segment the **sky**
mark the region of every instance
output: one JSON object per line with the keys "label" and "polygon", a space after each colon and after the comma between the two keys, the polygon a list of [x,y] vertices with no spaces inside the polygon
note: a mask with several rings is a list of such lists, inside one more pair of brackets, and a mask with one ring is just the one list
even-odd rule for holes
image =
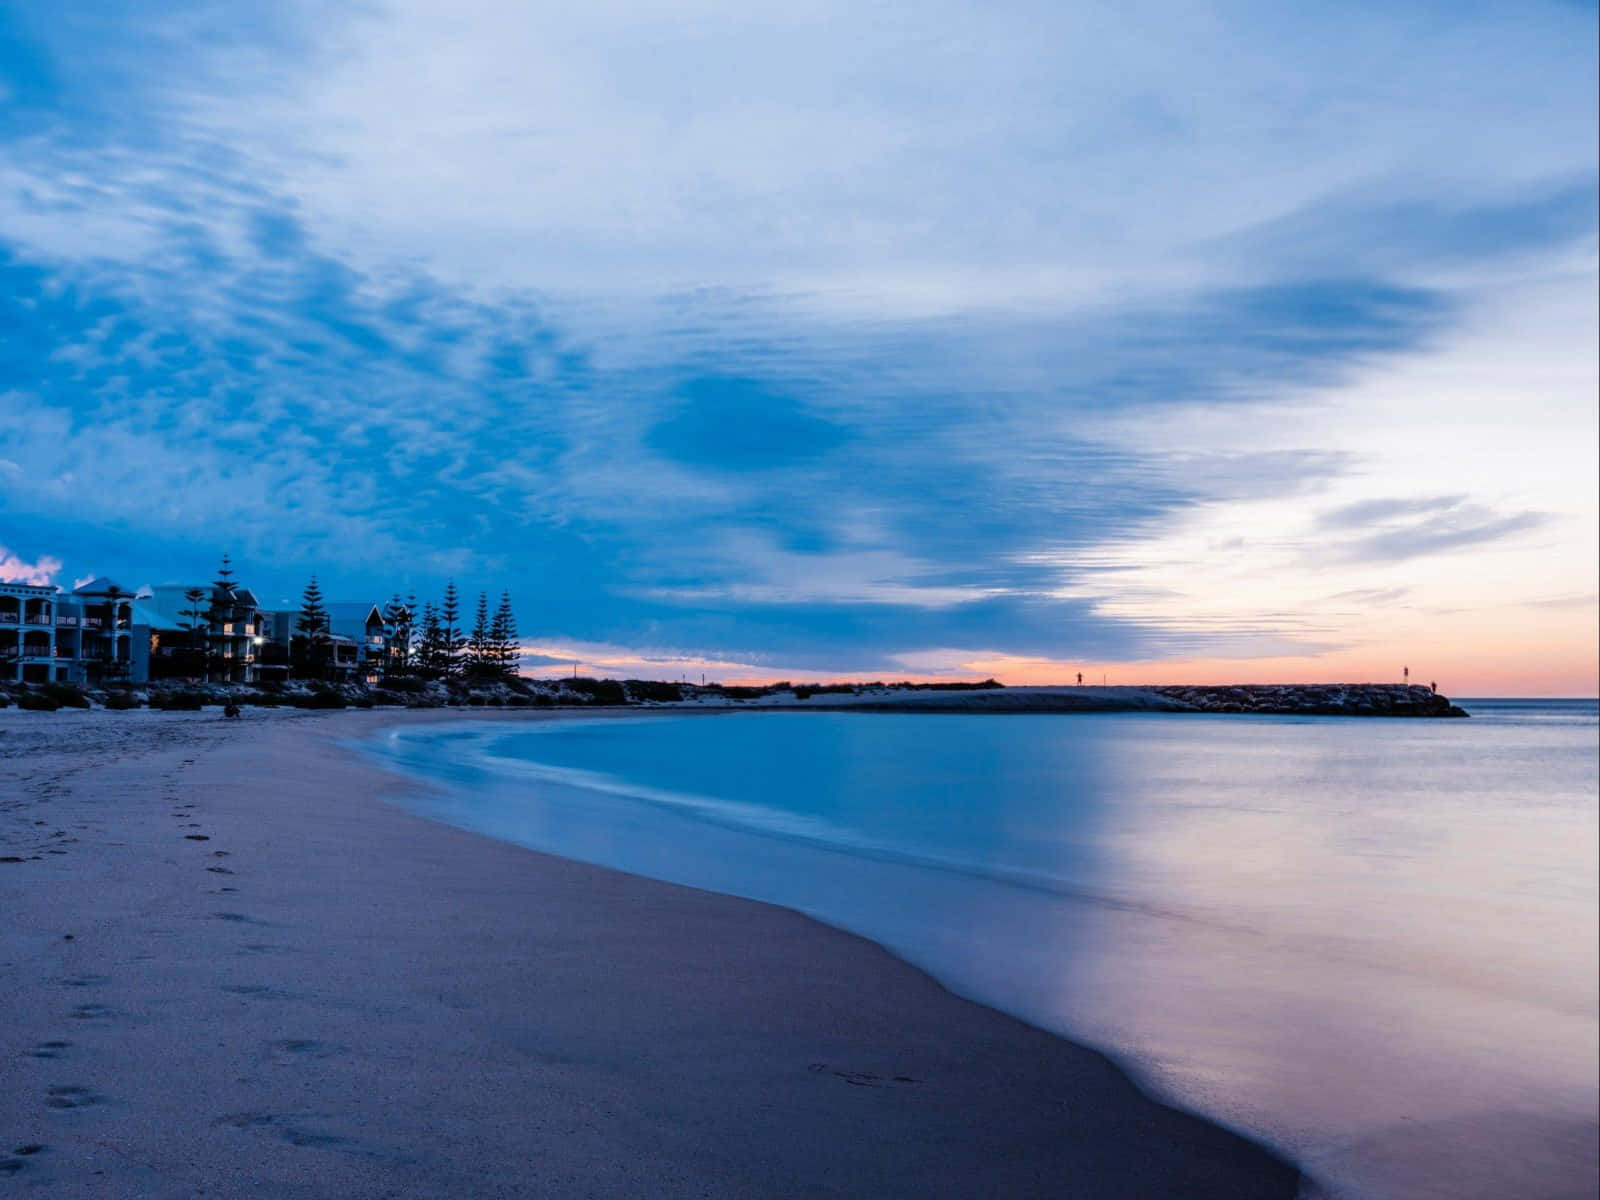
{"label": "sky", "polygon": [[311,572],[337,601],[510,590],[530,670],[664,678],[998,678],[1006,682],[1249,682],[1421,678],[1452,694],[1595,695],[1599,669],[1596,12],[1593,2],[1071,3],[444,2],[15,0],[0,8],[0,577],[60,584],[104,573],[126,585],[209,578],[222,552],[267,604],[292,607]]}

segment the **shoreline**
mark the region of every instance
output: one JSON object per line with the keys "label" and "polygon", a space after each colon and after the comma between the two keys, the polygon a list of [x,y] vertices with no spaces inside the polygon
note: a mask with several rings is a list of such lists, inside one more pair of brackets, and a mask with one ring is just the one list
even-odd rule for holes
{"label": "shoreline", "polygon": [[[383,798],[411,785],[339,743],[395,725],[450,720],[437,711],[377,711],[324,720],[292,712],[227,723],[209,714],[0,715],[0,766],[10,798],[0,808],[0,858],[5,927],[6,1088],[0,1090],[0,1172],[59,1196],[204,1187],[208,1195],[706,1195],[1296,1195],[1300,1172],[1246,1139],[1148,1097],[1104,1056],[957,996],[876,945],[779,908],[563,860],[414,816]],[[461,718],[520,721],[581,715],[470,709]]]}
{"label": "shoreline", "polygon": [[383,685],[302,683],[285,685],[162,683],[116,683],[89,690],[61,685],[0,685],[0,709],[12,702],[31,707],[114,707],[125,710],[144,706],[190,711],[213,704],[334,710],[345,708],[606,709],[689,711],[742,711],[746,710],[1001,713],[1110,713],[1155,712],[1218,715],[1338,716],[1367,718],[1444,719],[1470,717],[1469,713],[1426,685],[1367,683],[1187,685],[1064,685],[1048,686],[869,684],[780,684],[757,688],[587,679],[520,679],[487,683],[404,680]]}

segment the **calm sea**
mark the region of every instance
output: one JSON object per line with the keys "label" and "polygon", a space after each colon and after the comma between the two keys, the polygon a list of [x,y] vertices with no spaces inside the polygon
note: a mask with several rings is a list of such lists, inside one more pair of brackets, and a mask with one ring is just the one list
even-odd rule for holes
{"label": "calm sea", "polygon": [[1596,1194],[1599,726],[1595,701],[1475,701],[1467,722],[1140,714],[1006,715],[759,713],[412,727],[388,733],[379,751],[391,764],[444,785],[419,804],[428,816],[565,856],[791,907],[876,940],[966,995],[1112,1053],[1151,1089],[1278,1145],[1341,1196],[1592,1197]]}

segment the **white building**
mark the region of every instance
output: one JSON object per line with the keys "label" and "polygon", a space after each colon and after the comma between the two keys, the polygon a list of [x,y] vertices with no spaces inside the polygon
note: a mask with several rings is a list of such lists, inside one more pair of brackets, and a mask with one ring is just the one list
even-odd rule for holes
{"label": "white building", "polygon": [[14,682],[96,683],[119,680],[143,681],[148,667],[148,631],[137,628],[134,593],[101,576],[67,593],[52,586],[0,582],[0,674]]}

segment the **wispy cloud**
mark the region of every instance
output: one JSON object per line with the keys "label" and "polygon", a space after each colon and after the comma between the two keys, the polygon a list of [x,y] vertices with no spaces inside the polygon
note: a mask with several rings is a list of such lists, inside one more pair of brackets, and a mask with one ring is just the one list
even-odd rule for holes
{"label": "wispy cloud", "polygon": [[[1594,170],[1590,12],[1540,5],[1408,17],[1388,10],[1288,19],[1271,7],[942,5],[920,10],[914,28],[872,8],[590,5],[556,19],[512,3],[258,6],[188,0],[153,13],[104,2],[10,11],[0,31],[0,461],[0,493],[20,555],[195,572],[227,545],[269,594],[291,595],[314,564],[339,591],[432,590],[450,573],[508,583],[547,638],[687,661],[889,671],[909,655],[1142,657],[1323,647],[1336,633],[1271,601],[1170,616],[1111,572],[1200,511],[1353,495],[1275,551],[1281,560],[1368,565],[1460,553],[1558,523],[1547,507],[1450,481],[1417,498],[1389,497],[1346,442],[1294,428],[1376,364],[1429,355],[1481,300],[1472,273],[1591,244]],[[1205,580],[1255,543],[1222,529],[1183,568]],[[1342,606],[1381,611],[1390,589],[1352,580]]]}
{"label": "wispy cloud", "polygon": [[1486,544],[1546,525],[1550,515],[1533,511],[1502,513],[1483,505],[1468,503],[1462,495],[1408,499],[1377,499],[1355,503],[1323,515],[1319,524],[1339,530],[1361,530],[1363,535],[1327,544],[1322,551],[1343,562],[1397,562],[1437,553]]}

